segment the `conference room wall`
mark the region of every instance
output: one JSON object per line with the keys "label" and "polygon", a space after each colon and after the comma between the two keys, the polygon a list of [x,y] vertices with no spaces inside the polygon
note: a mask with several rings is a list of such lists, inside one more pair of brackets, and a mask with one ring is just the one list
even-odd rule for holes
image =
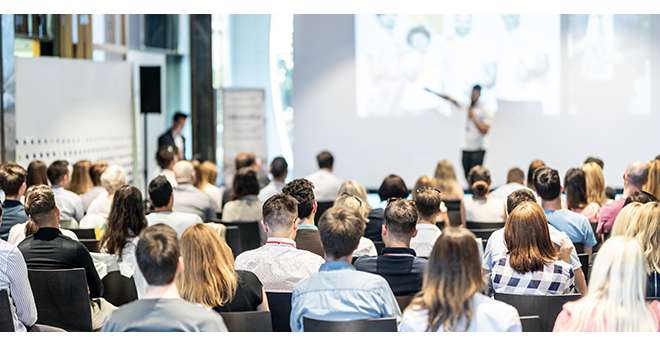
{"label": "conference room wall", "polygon": [[[315,154],[324,149],[332,150],[336,157],[336,173],[344,179],[357,179],[369,187],[377,187],[384,176],[390,173],[399,173],[411,186],[421,174],[432,174],[436,162],[441,159],[449,159],[454,162],[460,176],[460,148],[463,142],[465,118],[464,114],[455,114],[451,117],[437,116],[422,116],[406,118],[357,118],[356,111],[354,15],[295,15],[294,22],[294,141],[295,176],[304,176],[316,170]],[[606,161],[605,174],[608,185],[622,186],[621,176],[626,165],[633,160],[649,160],[660,153],[660,118],[657,114],[660,108],[657,98],[652,98],[651,114],[638,116],[612,113],[543,115],[516,105],[501,103],[489,137],[490,147],[484,163],[492,170],[494,184],[504,184],[507,170],[514,165],[525,169],[531,160],[541,158],[564,174],[567,168],[579,166],[587,155],[598,155]],[[651,82],[652,91],[660,88],[660,69],[652,70]],[[654,42],[660,38],[656,15],[651,23]],[[653,45],[652,60],[659,60],[658,45]],[[592,98],[591,102],[607,102],[607,100]]]}

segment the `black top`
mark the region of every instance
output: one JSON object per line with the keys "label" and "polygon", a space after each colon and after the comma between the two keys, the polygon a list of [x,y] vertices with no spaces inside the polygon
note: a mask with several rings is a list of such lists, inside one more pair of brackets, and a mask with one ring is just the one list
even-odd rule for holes
{"label": "black top", "polygon": [[649,298],[660,298],[660,273],[654,272],[652,272],[648,277],[647,286],[647,290],[646,297]]}
{"label": "black top", "polygon": [[25,260],[28,269],[68,269],[81,268],[85,269],[86,277],[90,293],[90,298],[97,298],[102,296],[103,290],[103,286],[94,265],[93,261],[87,248],[81,243],[65,236],[56,228],[40,228],[36,233],[23,240],[18,246]]}
{"label": "black top", "polygon": [[[173,134],[172,133],[172,129],[168,128],[166,132],[160,135],[158,139],[158,146],[159,150],[166,147],[170,146],[172,147],[176,147],[176,145]],[[185,158],[185,138],[182,134],[181,136],[183,143],[183,148],[177,148],[181,150],[180,155]]]}
{"label": "black top", "polygon": [[420,291],[422,287],[423,277],[424,271],[428,261],[424,258],[418,257],[413,249],[407,248],[389,248],[387,247],[383,249],[381,256],[373,257],[360,257],[355,261],[354,265],[357,270],[364,271],[380,275],[385,278],[393,292],[397,296],[411,295]]}
{"label": "black top", "polygon": [[384,209],[378,208],[370,211],[368,218],[368,223],[367,223],[364,236],[369,239],[373,241],[377,241],[381,242],[382,240],[381,232],[384,219]]}
{"label": "black top", "polygon": [[217,312],[233,312],[256,311],[258,306],[262,303],[263,299],[262,292],[262,284],[258,278],[254,273],[247,271],[237,270],[238,283],[236,292],[232,301],[223,306],[219,306],[212,308]]}

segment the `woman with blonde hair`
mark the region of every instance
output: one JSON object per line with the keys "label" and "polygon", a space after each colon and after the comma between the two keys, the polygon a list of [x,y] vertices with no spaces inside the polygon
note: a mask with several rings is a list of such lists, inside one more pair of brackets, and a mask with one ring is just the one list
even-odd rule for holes
{"label": "woman with blonde hair", "polygon": [[584,172],[586,184],[586,195],[588,204],[595,203],[600,206],[602,206],[608,202],[608,200],[605,194],[605,188],[606,190],[604,175],[601,166],[594,162],[590,162],[583,165],[582,169]]}
{"label": "woman with blonde hair", "polygon": [[[342,207],[355,212],[362,216],[365,222],[365,227],[366,229],[366,224],[369,220],[368,218],[369,212],[365,210],[364,205],[368,203],[357,196],[348,194],[343,194],[334,201],[333,207]],[[362,230],[363,234],[357,248],[353,253],[353,257],[368,256],[377,256],[378,254],[375,245],[372,240],[364,237],[364,230]]]}
{"label": "woman with blonde hair", "polygon": [[437,187],[437,183],[436,179],[429,176],[423,175],[425,176],[420,176],[415,183],[414,188],[413,186],[412,196],[413,200],[416,199],[416,196],[419,191],[423,189],[433,189]]}
{"label": "woman with blonde hair", "polygon": [[92,189],[93,185],[89,172],[92,163],[88,160],[81,160],[76,162],[73,166],[73,170],[71,180],[67,189],[79,195],[83,195]]}
{"label": "woman with blonde hair", "polygon": [[611,235],[616,236],[634,237],[637,233],[636,226],[638,214],[643,204],[638,202],[633,202],[624,206],[624,207],[619,213],[613,225]]}
{"label": "woman with blonde hair", "polygon": [[355,196],[359,198],[361,201],[365,201],[367,203],[361,203],[361,214],[368,217],[370,212],[371,212],[371,208],[368,202],[367,192],[364,186],[355,180],[348,180],[341,184],[340,189],[339,187],[337,198],[339,198],[345,195]]}
{"label": "woman with blonde hair", "polygon": [[437,185],[441,190],[447,200],[462,200],[464,195],[463,190],[458,182],[454,167],[451,161],[445,159],[440,161],[436,166],[434,176]]}
{"label": "woman with blonde hair", "polygon": [[660,159],[654,159],[650,164],[647,183],[645,185],[643,190],[653,195],[658,199],[660,199]]}
{"label": "woman with blonde hair", "polygon": [[235,269],[234,260],[231,249],[215,230],[204,224],[197,224],[188,228],[180,238],[180,247],[185,269],[176,279],[176,284],[182,298],[194,303],[203,305],[219,312],[264,311],[269,311],[266,295],[262,284],[254,273]]}
{"label": "woman with blonde hair", "polygon": [[216,206],[216,211],[221,213],[223,204],[222,202],[223,190],[216,186],[217,178],[218,174],[217,167],[212,161],[205,161],[198,165],[197,171],[198,177],[196,187],[200,190],[208,195],[213,201]]}
{"label": "woman with blonde hair", "polygon": [[517,310],[511,306],[489,298],[481,293],[484,285],[481,273],[481,260],[474,235],[466,229],[459,228],[443,232],[435,243],[429,257],[429,262],[426,268],[422,290],[415,297],[404,313],[399,327],[400,331],[422,332],[463,331],[469,332],[488,331],[504,331],[517,332],[521,331],[521,324]]}
{"label": "woman with blonde hair", "polygon": [[636,332],[641,331],[653,332],[660,331],[660,304],[657,300],[650,304],[645,301],[645,287],[646,279],[644,257],[637,241],[619,236],[614,236],[604,243],[595,259],[590,276],[589,291],[584,297],[577,301],[565,304],[555,323],[554,331]]}

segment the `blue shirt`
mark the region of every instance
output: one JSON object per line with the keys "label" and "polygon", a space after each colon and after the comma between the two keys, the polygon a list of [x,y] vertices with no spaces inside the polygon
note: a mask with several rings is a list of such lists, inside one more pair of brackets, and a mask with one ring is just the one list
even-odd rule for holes
{"label": "blue shirt", "polygon": [[303,331],[303,317],[325,320],[343,321],[374,318],[395,317],[399,320],[401,316],[401,312],[394,296],[386,280],[377,275],[356,270],[349,264],[345,262],[326,262],[321,267],[319,272],[300,282],[294,287],[292,295],[292,309],[290,317],[291,331]]}
{"label": "blue shirt", "polygon": [[13,200],[5,200],[2,207],[2,221],[0,225],[0,239],[4,240],[8,239],[10,229],[15,225],[25,223],[28,219],[28,218],[23,205],[19,201]]}
{"label": "blue shirt", "polygon": [[582,244],[586,247],[593,247],[597,242],[594,235],[593,230],[588,219],[582,215],[566,209],[561,209],[559,210],[545,210],[548,223],[555,227],[558,230],[566,234],[573,243],[578,243]]}

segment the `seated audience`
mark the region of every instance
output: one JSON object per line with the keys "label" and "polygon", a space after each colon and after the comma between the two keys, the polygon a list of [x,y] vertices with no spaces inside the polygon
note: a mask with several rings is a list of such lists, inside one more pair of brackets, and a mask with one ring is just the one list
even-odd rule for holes
{"label": "seated audience", "polygon": [[647,183],[645,184],[643,189],[653,195],[658,199],[660,199],[660,159],[656,158],[655,160],[651,161],[649,168]]}
{"label": "seated audience", "polygon": [[158,176],[150,182],[148,188],[149,197],[154,210],[145,217],[149,226],[161,223],[169,226],[174,229],[180,238],[185,230],[194,225],[203,223],[203,220],[197,215],[189,213],[173,211],[174,200],[173,189],[169,182],[165,176]]}
{"label": "seated audience", "polygon": [[458,182],[453,163],[450,161],[445,159],[438,162],[435,171],[434,176],[437,186],[443,194],[445,200],[462,200],[464,196],[463,189]]}
{"label": "seated audience", "polygon": [[340,178],[333,174],[334,162],[334,156],[328,151],[321,151],[316,157],[319,170],[305,178],[315,186],[315,191],[314,191],[317,201],[324,202],[330,202],[335,200],[337,193],[342,182]]}
{"label": "seated audience", "polygon": [[270,172],[272,179],[269,184],[261,189],[258,196],[260,201],[264,201],[274,195],[282,192],[282,190],[286,183],[285,183],[288,173],[288,164],[286,160],[282,157],[277,157],[272,160],[270,167]]}
{"label": "seated audience", "polygon": [[[367,212],[362,206],[368,203],[359,197],[347,194],[343,194],[337,198],[333,204],[334,207],[340,207],[354,211],[363,217],[366,224],[369,220]],[[370,256],[377,256],[378,252],[374,242],[367,238],[362,236],[357,248],[353,253],[353,257]]]}
{"label": "seated audience", "polygon": [[291,331],[298,332],[304,330],[303,317],[324,320],[350,320],[392,317],[400,318],[401,312],[394,296],[386,280],[379,276],[369,273],[355,270],[351,265],[352,255],[358,245],[364,226],[363,217],[354,211],[338,207],[332,207],[324,213],[319,222],[319,228],[325,252],[326,261],[321,267],[319,272],[295,285],[292,295],[292,307],[290,321]]}
{"label": "seated audience", "polygon": [[77,194],[81,196],[92,188],[91,178],[89,174],[89,170],[91,166],[91,162],[88,160],[78,160],[73,166],[72,174],[71,179],[68,190]]}
{"label": "seated audience", "polygon": [[399,330],[407,332],[431,332],[454,331],[477,332],[518,332],[522,329],[517,310],[513,307],[485,296],[481,292],[484,285],[480,269],[480,259],[474,236],[464,228],[445,232],[439,237],[432,250],[426,270],[423,288],[404,312]]}
{"label": "seated audience", "polygon": [[81,197],[66,189],[69,187],[70,177],[69,162],[62,160],[56,160],[48,166],[47,173],[58,208],[61,212],[61,220],[66,223],[73,222],[76,224],[81,220],[84,214],[84,208]]}
{"label": "seated audience", "polygon": [[588,202],[585,172],[579,168],[571,168],[566,173],[564,183],[564,191],[566,194],[566,205],[567,209],[586,216],[590,223],[596,223],[598,219],[598,212],[600,208],[599,204],[595,202]]}
{"label": "seated audience", "polygon": [[25,181],[27,173],[25,169],[19,165],[14,163],[5,163],[0,168],[0,189],[4,190],[5,199],[2,205],[2,217],[0,227],[0,239],[7,241],[10,230],[14,225],[26,223],[28,218],[23,205],[21,201],[27,189]]}
{"label": "seated audience", "polygon": [[250,152],[241,152],[235,157],[234,164],[235,165],[234,176],[231,180],[227,179],[224,184],[228,184],[224,190],[222,199],[223,205],[232,200],[234,195],[233,190],[233,179],[235,179],[235,174],[243,168],[249,168],[257,172],[257,176],[259,181],[260,188],[268,184],[266,183],[262,184],[262,182],[259,175],[261,170],[261,162],[257,158],[255,154]]}
{"label": "seated audience", "polygon": [[536,159],[531,162],[528,168],[527,177],[527,181],[526,183],[527,187],[536,192],[535,187],[534,180],[534,176],[537,169],[541,168],[546,166],[545,162],[539,159]]}
{"label": "seated audience", "polygon": [[170,332],[174,331],[189,332],[215,332],[228,331],[221,316],[196,304],[185,301],[180,297],[175,280],[177,275],[183,275],[184,269],[184,262],[181,257],[176,232],[168,226],[159,224],[147,228],[141,233],[135,250],[137,263],[148,284],[147,289],[143,298],[123,306],[114,312],[103,328],[103,332]]}
{"label": "seated audience", "polygon": [[233,199],[224,206],[222,217],[223,221],[228,222],[255,222],[261,219],[261,202],[258,197],[259,191],[259,184],[256,172],[249,168],[243,168],[236,173],[233,182]]}
{"label": "seated audience", "polygon": [[193,164],[188,161],[178,161],[173,168],[176,176],[177,184],[173,191],[174,204],[172,209],[176,212],[183,212],[197,215],[205,222],[216,218],[216,211],[215,202],[206,194],[198,189],[193,185],[196,179]]}
{"label": "seated audience", "polygon": [[231,249],[215,230],[203,224],[198,224],[190,227],[180,238],[180,250],[185,270],[176,279],[177,286],[182,298],[190,302],[210,308],[218,312],[268,311],[268,305],[265,292],[259,279],[252,272],[234,269],[234,260]]}
{"label": "seated audience", "polygon": [[418,214],[418,218],[416,227],[417,233],[411,240],[410,244],[410,248],[414,250],[418,256],[429,257],[434,244],[441,233],[441,231],[436,224],[441,213],[440,206],[442,202],[442,194],[437,190],[428,188],[417,191],[415,198],[415,205]]}
{"label": "seated audience", "polygon": [[88,211],[90,205],[99,195],[108,193],[102,184],[101,177],[109,165],[104,161],[100,161],[92,164],[89,169],[89,174],[92,184],[92,186],[90,190],[83,194],[81,196],[85,210]]}
{"label": "seated audience", "polygon": [[323,249],[318,229],[314,223],[318,206],[314,196],[314,185],[309,181],[305,179],[295,179],[284,186],[281,193],[295,198],[298,203],[298,227],[295,239],[297,249],[307,250],[320,256],[324,255]]}
{"label": "seated audience", "polygon": [[621,198],[609,204],[604,206],[600,209],[597,230],[596,232],[601,236],[610,232],[618,214],[624,206],[625,199],[633,193],[633,192],[642,190],[648,179],[649,166],[648,162],[634,162],[626,168],[623,178],[624,182],[623,198]]}
{"label": "seated audience", "polygon": [[417,256],[416,251],[410,248],[410,239],[417,235],[416,228],[418,217],[414,201],[402,200],[394,200],[385,208],[385,223],[382,230],[382,236],[385,246],[379,256],[358,257],[353,266],[358,270],[378,274],[386,279],[393,293],[398,296],[412,295],[418,292],[422,286],[422,277],[428,260]]}
{"label": "seated audience", "polygon": [[367,224],[364,236],[373,241],[382,241],[381,232],[384,219],[384,209],[389,200],[397,198],[406,199],[410,193],[403,179],[399,176],[391,174],[386,177],[381,184],[378,191],[378,194],[381,201],[380,205],[370,211],[368,218],[369,220]]}
{"label": "seated audience", "polygon": [[614,236],[604,243],[595,259],[590,275],[589,292],[579,300],[565,304],[555,323],[553,331],[625,332],[655,332],[660,331],[660,304],[657,300],[649,304],[645,300],[645,284],[646,280],[644,258],[637,241],[618,236]]}
{"label": "seated audience", "polygon": [[293,197],[282,194],[277,194],[268,199],[263,205],[263,216],[262,225],[268,236],[267,243],[259,248],[241,253],[235,260],[236,269],[250,271],[258,277],[267,292],[291,292],[295,284],[305,279],[317,271],[323,262],[323,258],[309,251],[297,249],[295,241],[297,229],[297,202]]}
{"label": "seated audience", "polygon": [[600,207],[610,202],[606,195],[606,188],[604,174],[601,166],[594,162],[584,163],[582,167],[585,177],[586,190],[587,204],[595,204]]}
{"label": "seated audience", "polygon": [[27,168],[26,184],[28,189],[32,186],[39,185],[49,185],[49,182],[47,172],[47,165],[43,161],[39,160],[31,161]]}
{"label": "seated audience", "polygon": [[217,207],[216,210],[218,212],[222,212],[222,205],[223,207],[222,198],[223,193],[222,189],[216,186],[217,177],[218,173],[217,170],[217,166],[213,162],[209,161],[203,161],[199,166],[199,175],[197,185],[198,189],[199,189],[208,195],[214,202]]}
{"label": "seated audience", "polygon": [[505,218],[505,210],[504,203],[502,199],[492,197],[489,192],[491,181],[490,171],[483,166],[475,166],[468,172],[468,182],[472,192],[472,196],[464,198],[464,202],[466,215],[466,221],[471,222],[494,223],[499,222],[503,222]]}
{"label": "seated audience", "polygon": [[504,234],[505,243],[509,253],[494,258],[490,276],[491,287],[497,293],[502,293],[526,295],[551,295],[572,293],[574,289],[574,272],[572,267],[569,263],[571,250],[570,242],[563,242],[559,251],[554,246],[549,235],[548,224],[542,209],[535,202],[524,202],[516,207],[507,218]]}
{"label": "seated audience", "polygon": [[[126,179],[127,179],[125,170],[120,166],[116,165],[112,165],[107,167],[101,177],[101,183],[105,190],[105,193],[100,193],[91,203],[87,211],[87,215],[100,215],[106,218],[109,214],[113,204],[114,195],[116,191],[127,183]],[[92,227],[97,225],[92,225],[88,228],[94,228]]]}
{"label": "seated audience", "polygon": [[174,172],[174,166],[178,160],[177,148],[173,146],[166,146],[160,148],[156,155],[156,160],[160,170],[157,174],[157,176],[164,176],[169,181],[173,188],[177,187],[177,183],[176,176]]}
{"label": "seated audience", "polygon": [[561,202],[561,187],[559,175],[557,171],[549,167],[545,167],[538,169],[535,173],[535,187],[538,194],[542,200],[542,206],[544,210],[549,224],[550,224],[560,231],[565,233],[571,240],[573,244],[582,244],[584,249],[583,252],[590,255],[593,247],[597,242],[589,221],[585,216],[566,209],[562,209]]}
{"label": "seated audience", "polygon": [[338,191],[337,197],[340,197],[346,195],[354,196],[358,197],[361,201],[365,201],[365,203],[361,204],[361,214],[366,216],[368,218],[371,212],[371,207],[368,202],[368,196],[366,188],[356,180],[348,180],[343,182]]}
{"label": "seated audience", "polygon": [[506,199],[509,194],[519,189],[528,188],[524,185],[525,181],[524,171],[518,167],[514,167],[508,171],[506,180],[506,184],[502,185],[495,189],[491,193],[491,197],[497,198],[502,200]]}

